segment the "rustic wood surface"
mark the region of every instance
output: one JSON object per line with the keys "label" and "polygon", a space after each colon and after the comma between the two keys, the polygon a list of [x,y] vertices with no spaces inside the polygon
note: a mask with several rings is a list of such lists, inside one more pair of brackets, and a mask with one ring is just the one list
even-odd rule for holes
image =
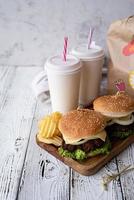
{"label": "rustic wood surface", "polygon": [[[51,111],[50,99],[48,97],[44,103],[37,102],[32,92],[30,85],[33,78],[41,69],[40,67],[16,67],[18,66],[10,67],[4,67],[0,67],[0,150],[1,154],[0,161],[0,200],[17,200],[15,199],[24,200],[99,200],[134,200],[134,192],[133,188],[134,182],[134,174],[132,171],[124,175],[121,175],[117,180],[110,183],[107,191],[104,191],[101,185],[101,180],[104,175],[119,172],[125,166],[130,164],[134,167],[134,144],[130,145],[127,149],[109,163],[104,166],[99,172],[91,176],[83,176],[74,171],[55,158],[45,151],[40,148],[36,145],[35,136],[37,132],[37,121]],[[101,86],[104,93],[105,93],[105,86],[106,80],[105,78]]]}

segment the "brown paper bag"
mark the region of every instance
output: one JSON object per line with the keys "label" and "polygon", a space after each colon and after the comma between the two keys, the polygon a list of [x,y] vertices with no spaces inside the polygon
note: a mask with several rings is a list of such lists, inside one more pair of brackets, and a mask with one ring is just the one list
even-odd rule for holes
{"label": "brown paper bag", "polygon": [[112,94],[116,92],[117,91],[115,87],[115,81],[121,79],[125,82],[126,86],[126,90],[130,95],[134,96],[134,83],[132,83],[132,79],[134,76],[134,16],[131,16],[126,19],[117,21],[113,23],[112,23],[108,31],[107,40],[110,56],[110,60],[108,68],[108,93]]}

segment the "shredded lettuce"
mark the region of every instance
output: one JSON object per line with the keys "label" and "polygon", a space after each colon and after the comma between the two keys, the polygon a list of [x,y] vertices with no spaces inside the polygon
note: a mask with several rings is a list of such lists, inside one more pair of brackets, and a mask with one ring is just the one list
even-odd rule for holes
{"label": "shredded lettuce", "polygon": [[75,159],[78,160],[82,160],[86,158],[87,158],[87,157],[86,153],[82,150],[81,149],[77,149],[76,151],[75,149]]}
{"label": "shredded lettuce", "polygon": [[111,144],[109,140],[107,139],[106,143],[102,146],[91,151],[87,153],[80,149],[76,149],[75,151],[71,152],[67,150],[64,150],[61,146],[58,150],[59,154],[64,157],[67,157],[75,159],[81,161],[87,158],[88,157],[97,156],[95,155],[104,154],[108,154],[111,148]]}
{"label": "shredded lettuce", "polygon": [[65,150],[61,147],[57,149],[59,150],[58,151],[61,156],[65,157],[69,157],[75,159],[75,155],[74,152],[71,152],[67,150]]}
{"label": "shredded lettuce", "polygon": [[64,157],[67,157],[72,158],[78,160],[82,160],[86,158],[87,156],[85,152],[83,150],[79,149],[78,149],[73,152],[71,152],[67,150],[64,150],[61,146],[58,150],[60,155]]}

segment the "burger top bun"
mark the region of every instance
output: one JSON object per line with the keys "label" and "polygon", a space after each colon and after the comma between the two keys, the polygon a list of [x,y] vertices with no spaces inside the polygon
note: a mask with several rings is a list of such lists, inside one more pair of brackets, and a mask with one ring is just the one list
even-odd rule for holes
{"label": "burger top bun", "polygon": [[114,95],[110,95],[102,96],[98,98],[93,102],[93,106],[94,110],[99,112],[105,116],[113,118],[122,117],[124,117],[130,114],[134,111],[134,98],[130,97],[129,95],[124,92],[118,92],[118,93]]}
{"label": "burger top bun", "polygon": [[105,125],[105,120],[103,116],[99,113],[95,111],[87,109],[81,109],[79,110],[74,110],[67,113],[60,119],[59,124],[59,129],[61,132],[65,141],[66,142],[72,144],[81,140],[82,139],[87,139],[92,136],[94,136],[104,129],[106,124]]}

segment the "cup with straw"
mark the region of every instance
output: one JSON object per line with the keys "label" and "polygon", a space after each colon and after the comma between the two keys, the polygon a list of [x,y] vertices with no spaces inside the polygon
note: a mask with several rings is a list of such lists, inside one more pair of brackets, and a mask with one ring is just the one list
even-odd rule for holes
{"label": "cup with straw", "polygon": [[89,106],[96,97],[98,97],[100,90],[101,79],[102,73],[102,68],[104,61],[104,52],[102,48],[100,46],[96,45],[94,41],[93,40],[93,36],[94,32],[95,32],[93,27],[89,27],[89,32],[87,40],[85,43],[76,45],[71,51],[71,54],[75,56],[81,60],[82,64],[82,71],[81,78],[80,89],[79,104],[85,107]]}
{"label": "cup with straw", "polygon": [[51,100],[52,106],[52,111],[58,111],[64,113],[77,108],[78,106],[79,93],[80,83],[81,68],[81,64],[80,60],[76,57],[72,55],[67,54],[68,44],[68,37],[64,37],[64,41],[63,50],[62,54],[56,55],[49,58],[47,60],[45,64],[45,68],[47,72]]}

